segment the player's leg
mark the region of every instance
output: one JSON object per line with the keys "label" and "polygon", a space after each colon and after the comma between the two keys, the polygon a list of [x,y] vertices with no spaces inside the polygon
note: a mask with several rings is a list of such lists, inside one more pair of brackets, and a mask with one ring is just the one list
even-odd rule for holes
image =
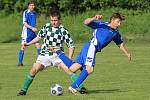
{"label": "player's leg", "polygon": [[34,64],[29,73],[28,75],[27,73],[27,77],[26,75],[23,85],[21,89],[17,95],[17,96],[21,96],[26,95],[27,91],[33,80],[35,76],[38,72],[44,68],[44,66],[42,64],[38,63],[34,63]]}
{"label": "player's leg", "polygon": [[42,46],[38,43],[35,43],[35,45],[37,49],[37,54],[40,55],[41,47]]}
{"label": "player's leg", "polygon": [[[69,89],[72,93],[76,94],[75,91],[78,87],[87,77],[87,76],[93,72],[93,67],[95,63],[95,59],[96,53],[95,46],[92,44],[88,43],[83,46],[85,47],[83,47],[81,52],[76,59],[76,62],[80,64],[83,64],[83,69],[80,74],[76,81],[74,82],[73,83]],[[73,69],[77,66],[71,66],[70,69]]]}
{"label": "player's leg", "polygon": [[76,81],[71,85],[73,89],[74,87],[74,89],[78,88],[81,83],[85,80],[87,76],[93,72],[93,67],[91,66],[86,65],[88,66],[84,67]]}
{"label": "player's leg", "polygon": [[[62,51],[58,51],[56,55],[58,57],[55,57],[56,61],[55,59],[55,63],[58,62],[56,63],[61,62],[58,66],[60,66],[60,68],[62,68],[65,72],[69,74],[72,81],[73,83],[78,77],[79,76],[75,73],[73,72],[75,72],[82,67],[80,66],[82,65],[75,63],[66,56]],[[85,89],[83,82],[82,85],[81,83],[79,87],[82,94],[86,93],[84,92],[87,91],[86,88]],[[75,68],[70,70],[69,68],[72,66],[77,66]],[[59,58],[58,56],[59,54]],[[60,59],[61,57],[61,61]]]}
{"label": "player's leg", "polygon": [[[70,75],[70,78],[71,78],[72,82],[74,82],[78,78],[78,75],[76,73],[72,73],[75,72],[75,71],[72,72],[72,71],[69,70],[69,68],[66,66],[66,64],[64,64],[64,62],[62,62],[62,60],[60,60],[60,59],[56,53],[53,54],[54,57],[52,61],[54,65],[56,65],[58,66],[65,71],[63,71]],[[70,67],[72,64],[74,65],[76,65],[76,63],[73,64],[72,60],[69,59],[67,56],[65,56],[65,54],[63,53],[64,56],[69,60],[70,63],[67,63],[67,64]],[[84,85],[82,84],[79,86],[80,89],[84,88]],[[81,65],[79,65],[79,67],[81,67]],[[54,63],[55,63],[55,64]],[[71,63],[71,64],[70,63]],[[78,67],[78,66],[77,66]],[[78,68],[79,69],[79,68]]]}
{"label": "player's leg", "polygon": [[53,57],[49,56],[45,56],[39,55],[36,61],[36,62],[31,69],[29,73],[26,77],[22,88],[21,90],[17,95],[19,96],[26,95],[26,93],[34,78],[37,73],[47,67],[51,65],[51,58]]}
{"label": "player's leg", "polygon": [[[40,55],[41,47],[40,43],[36,42],[38,43],[35,43],[35,47],[37,48],[37,54]],[[32,38],[32,40],[37,37],[35,33],[33,33]]]}
{"label": "player's leg", "polygon": [[69,68],[75,63],[68,57],[64,54],[65,53],[60,50],[59,50],[57,51],[56,52],[56,53],[65,65]]}
{"label": "player's leg", "polygon": [[[69,76],[70,74],[70,78],[73,83],[78,77],[79,76],[75,73],[69,70],[67,66],[62,62],[57,66],[60,66],[61,69],[63,69],[63,71],[67,73]],[[79,88],[82,89],[80,88],[84,88],[84,84],[82,84],[84,83],[80,84]]]}
{"label": "player's leg", "polygon": [[[93,67],[89,66],[85,66],[87,67],[85,69],[84,67],[80,74],[76,80],[76,82],[75,80],[69,88],[69,91],[74,94],[76,95],[77,93],[77,89],[80,85],[81,84],[82,84],[87,77],[87,76],[93,72]],[[82,90],[78,91],[82,94],[83,93],[87,93],[87,91],[85,90],[80,91]]]}
{"label": "player's leg", "polygon": [[22,43],[20,51],[19,49],[18,58],[18,66],[23,66],[24,51],[25,49],[24,50],[23,43],[26,41],[22,40]]}
{"label": "player's leg", "polygon": [[27,36],[27,34],[28,32],[26,27],[23,27],[22,34],[21,38],[22,36],[21,45],[22,45],[20,51],[19,49],[18,58],[18,66],[23,66],[23,62],[24,54],[24,49],[23,44],[26,43],[27,43],[28,34]]}

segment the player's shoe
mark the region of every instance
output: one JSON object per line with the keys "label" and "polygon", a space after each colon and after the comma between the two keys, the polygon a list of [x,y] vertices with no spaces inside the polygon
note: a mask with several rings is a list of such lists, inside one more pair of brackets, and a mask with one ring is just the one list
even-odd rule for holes
{"label": "player's shoe", "polygon": [[18,96],[25,96],[26,95],[26,91],[22,90],[21,89],[17,95]]}
{"label": "player's shoe", "polygon": [[23,66],[22,62],[21,64],[17,64],[18,67]]}
{"label": "player's shoe", "polygon": [[86,88],[84,87],[83,87],[79,90],[80,94],[87,94],[88,92]]}
{"label": "player's shoe", "polygon": [[75,94],[73,95],[78,95],[78,91],[70,86],[68,89],[70,93]]}

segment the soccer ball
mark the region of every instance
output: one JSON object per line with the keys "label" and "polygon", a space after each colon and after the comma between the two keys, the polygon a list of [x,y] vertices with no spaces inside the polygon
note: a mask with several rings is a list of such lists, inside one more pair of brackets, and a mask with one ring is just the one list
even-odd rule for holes
{"label": "soccer ball", "polygon": [[61,85],[57,84],[52,84],[51,89],[50,87],[51,95],[58,96],[62,95],[63,93],[63,89]]}

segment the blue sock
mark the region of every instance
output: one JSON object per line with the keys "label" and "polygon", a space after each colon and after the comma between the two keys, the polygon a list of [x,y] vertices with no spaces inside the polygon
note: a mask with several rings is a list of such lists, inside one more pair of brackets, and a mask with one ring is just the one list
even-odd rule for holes
{"label": "blue sock", "polygon": [[18,57],[18,64],[22,64],[23,63],[24,51],[25,50],[20,49]]}
{"label": "blue sock", "polygon": [[56,52],[58,56],[59,54],[59,57],[64,63],[68,68],[70,68],[74,62],[70,59],[60,50],[59,50],[57,51]]}
{"label": "blue sock", "polygon": [[37,50],[37,54],[40,55],[41,48],[38,48]]}
{"label": "blue sock", "polygon": [[83,69],[75,82],[73,82],[72,86],[71,84],[72,88],[76,88],[75,89],[79,87],[82,82],[87,78],[88,74],[88,73],[86,69]]}

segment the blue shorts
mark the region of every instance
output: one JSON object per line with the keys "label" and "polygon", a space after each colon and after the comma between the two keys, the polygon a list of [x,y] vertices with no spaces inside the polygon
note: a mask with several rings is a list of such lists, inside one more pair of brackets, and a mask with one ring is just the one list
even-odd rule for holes
{"label": "blue shorts", "polygon": [[84,67],[87,65],[90,66],[94,67],[95,63],[96,51],[96,49],[93,43],[87,42],[89,43],[86,43],[83,47],[81,51],[78,55],[75,61],[76,62],[80,64]]}
{"label": "blue shorts", "polygon": [[30,30],[25,27],[23,27],[22,36],[22,44],[25,43],[27,43],[33,40],[36,36],[35,32],[34,32]]}

